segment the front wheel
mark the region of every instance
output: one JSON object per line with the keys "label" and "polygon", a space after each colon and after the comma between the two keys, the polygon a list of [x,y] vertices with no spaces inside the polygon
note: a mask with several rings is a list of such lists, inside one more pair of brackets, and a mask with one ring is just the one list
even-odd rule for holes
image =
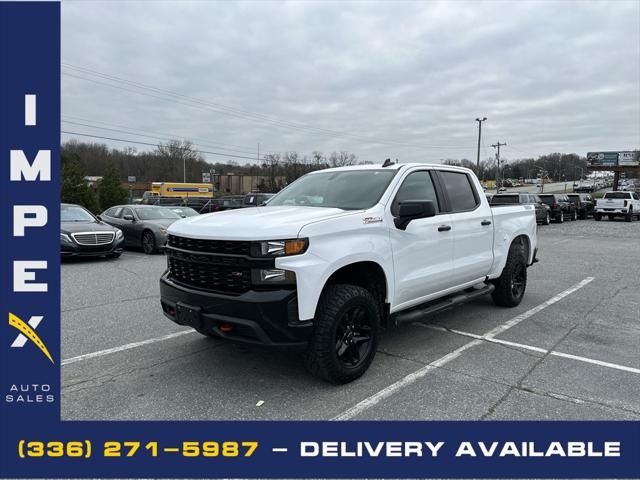
{"label": "front wheel", "polygon": [[142,247],[145,254],[153,254],[157,251],[155,236],[151,231],[148,230],[143,233],[142,238]]}
{"label": "front wheel", "polygon": [[577,221],[578,219],[578,215],[577,210],[574,210],[572,218],[572,221]]}
{"label": "front wheel", "polygon": [[329,286],[323,294],[316,313],[313,335],[305,355],[305,365],[311,373],[331,383],[340,384],[348,383],[363,375],[370,365],[376,353],[378,341],[380,317],[378,303],[369,291],[359,286],[340,284]]}
{"label": "front wheel", "polygon": [[557,219],[556,219],[558,223],[564,223],[564,213],[562,210],[559,215],[557,217]]}
{"label": "front wheel", "polygon": [[527,281],[527,260],[525,257],[524,247],[520,244],[513,244],[510,248],[506,263],[501,275],[495,282],[495,289],[492,294],[492,298],[497,305],[508,307],[514,307],[520,304],[525,292]]}
{"label": "front wheel", "polygon": [[551,216],[549,212],[547,212],[546,215],[544,223],[544,225],[550,225],[551,221]]}

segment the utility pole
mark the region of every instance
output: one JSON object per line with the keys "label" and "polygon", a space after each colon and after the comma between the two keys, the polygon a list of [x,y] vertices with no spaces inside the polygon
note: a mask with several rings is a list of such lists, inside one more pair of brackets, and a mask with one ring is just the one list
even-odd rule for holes
{"label": "utility pole", "polygon": [[183,156],[183,183],[186,183],[186,156]]}
{"label": "utility pole", "polygon": [[479,172],[480,153],[481,139],[481,132],[482,122],[486,121],[488,117],[483,117],[482,119],[478,118],[475,119],[478,123],[478,136],[477,157],[477,172]]}
{"label": "utility pole", "polygon": [[506,142],[502,143],[498,141],[496,144],[491,145],[492,147],[497,149],[496,156],[497,163],[496,184],[496,192],[499,193],[500,186],[500,147],[503,146],[507,146]]}

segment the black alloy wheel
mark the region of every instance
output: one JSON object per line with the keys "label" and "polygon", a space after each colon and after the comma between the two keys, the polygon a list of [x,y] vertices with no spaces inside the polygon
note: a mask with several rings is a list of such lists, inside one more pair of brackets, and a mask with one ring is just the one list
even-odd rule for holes
{"label": "black alloy wheel", "polygon": [[338,360],[347,368],[356,368],[360,366],[369,355],[372,347],[372,323],[377,320],[371,318],[362,306],[355,306],[351,309],[346,311],[339,320],[336,330],[335,341],[335,349]]}
{"label": "black alloy wheel", "polygon": [[526,266],[522,263],[516,263],[512,271],[511,276],[511,290],[513,298],[519,299],[523,296],[526,285]]}

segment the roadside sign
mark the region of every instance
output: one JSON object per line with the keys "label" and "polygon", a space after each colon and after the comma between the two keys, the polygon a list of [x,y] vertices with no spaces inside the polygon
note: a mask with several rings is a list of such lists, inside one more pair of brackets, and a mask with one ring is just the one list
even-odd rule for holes
{"label": "roadside sign", "polygon": [[587,152],[587,161],[590,166],[603,166],[607,167],[609,166],[613,167],[618,166],[640,166],[640,152],[626,151],[618,152]]}
{"label": "roadside sign", "polygon": [[211,174],[208,172],[203,172],[202,175],[202,183],[211,183]]}
{"label": "roadside sign", "polygon": [[620,152],[618,156],[618,166],[640,166],[640,152],[633,152],[627,151],[629,152]]}
{"label": "roadside sign", "polygon": [[128,176],[127,179],[128,182],[131,183],[135,183],[136,181],[136,176]]}

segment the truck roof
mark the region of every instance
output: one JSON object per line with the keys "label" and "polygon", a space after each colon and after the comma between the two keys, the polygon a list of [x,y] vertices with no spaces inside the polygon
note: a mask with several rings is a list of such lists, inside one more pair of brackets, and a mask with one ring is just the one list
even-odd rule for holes
{"label": "truck roof", "polygon": [[415,162],[413,163],[393,163],[386,167],[382,167],[382,163],[358,165],[339,167],[313,171],[309,174],[313,174],[330,171],[340,171],[363,170],[399,170],[405,167],[408,168],[416,167],[437,168],[441,169],[444,168],[448,170],[455,170],[468,172],[470,170],[463,167],[432,163],[421,163]]}

